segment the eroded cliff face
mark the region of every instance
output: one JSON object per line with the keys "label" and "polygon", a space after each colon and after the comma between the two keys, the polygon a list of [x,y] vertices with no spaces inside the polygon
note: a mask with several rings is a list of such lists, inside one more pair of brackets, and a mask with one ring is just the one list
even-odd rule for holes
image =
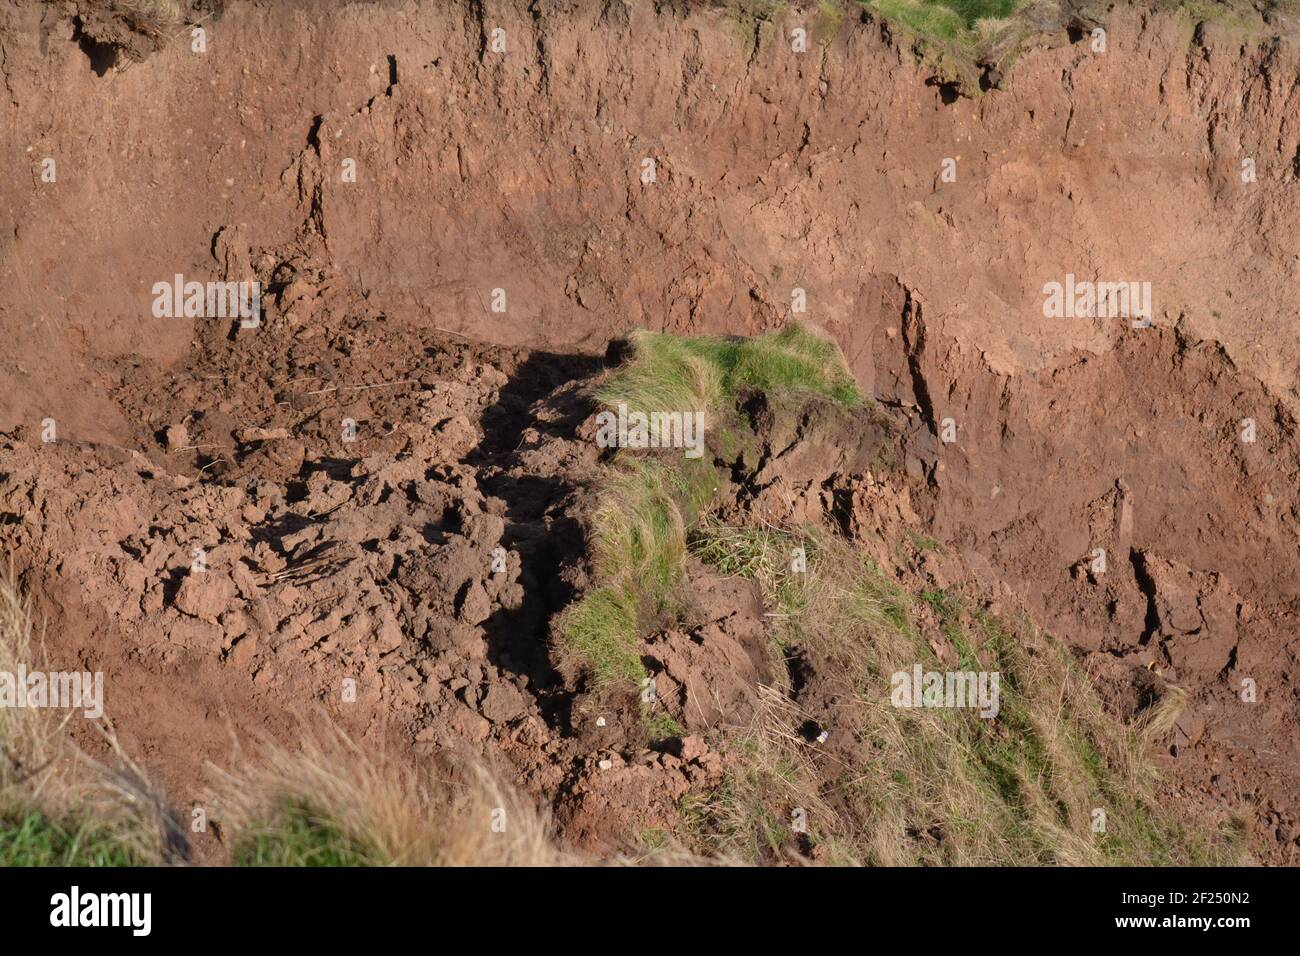
{"label": "eroded cliff face", "polygon": [[[6,376],[23,399],[4,407],[6,425],[40,412],[110,429],[104,404],[91,416],[78,404],[112,380],[104,361],[125,356],[171,362],[187,354],[192,325],[150,316],[151,284],[179,272],[200,277],[246,263],[264,279],[295,253],[326,259],[358,283],[385,314],[498,342],[594,349],[631,327],[744,332],[775,324],[790,313],[792,288],[807,290],[809,316],[838,333],[869,380],[868,330],[899,318],[907,294],[922,302],[930,340],[953,340],[1005,374],[1054,366],[1081,350],[1106,353],[1126,335],[1123,323],[1044,319],[1042,284],[1072,275],[1095,281],[1150,281],[1155,325],[1221,343],[1233,364],[1294,405],[1293,285],[1297,277],[1297,44],[1291,37],[1246,37],[1178,16],[1121,7],[1109,15],[1106,53],[1060,36],[1022,54],[1004,90],[953,101],[881,22],[853,10],[838,23],[795,7],[766,21],[711,4],[587,3],[226,4],[206,19],[207,53],[193,53],[185,30],[138,63],[125,57],[97,76],[72,4],[12,4],[3,15],[6,147],[3,323],[14,348]],[[789,32],[803,24],[814,38],[808,53],[792,53]],[[57,160],[58,183],[42,183],[40,161]],[[504,29],[505,54],[492,53],[491,30]],[[495,288],[506,290],[506,312],[492,312]],[[356,160],[356,183],[342,181],[344,160]],[[1242,182],[1244,161],[1252,160],[1258,180]],[[944,182],[944,159],[954,160],[956,182]],[[654,162],[655,182],[642,182],[646,159]]]}
{"label": "eroded cliff face", "polygon": [[[194,10],[206,32],[207,52],[193,52],[189,33],[144,41],[100,18],[94,3],[15,2],[0,12],[4,179],[0,184],[0,429],[56,421],[60,437],[157,452],[156,435],[187,401],[247,425],[238,412],[274,410],[280,386],[339,360],[311,338],[331,315],[386,333],[363,365],[369,374],[454,338],[572,356],[546,368],[586,372],[611,339],[639,326],[681,332],[756,333],[798,315],[836,335],[864,387],[882,403],[912,410],[933,439],[906,464],[926,489],[916,508],[994,586],[1004,581],[1122,688],[1129,669],[1158,670],[1196,691],[1174,777],[1196,800],[1246,796],[1258,806],[1272,859],[1288,860],[1296,839],[1296,620],[1299,582],[1296,292],[1300,263],[1300,45],[1290,32],[1249,36],[1180,15],[1123,7],[1105,14],[1106,52],[1064,34],[1042,37],[1021,55],[1003,88],[975,97],[953,96],[883,23],[851,6],[842,20],[795,6],[765,19],[727,6],[638,2],[234,3]],[[264,328],[152,317],[153,284],[179,273],[198,280],[255,278],[265,284]],[[1046,317],[1044,284],[1076,281],[1150,283],[1150,328],[1126,318]],[[509,351],[485,363],[507,377],[526,358]],[[790,31],[802,25],[814,39],[806,53],[791,50]],[[1243,677],[1262,687],[1257,705],[1240,706]],[[204,396],[206,373],[224,388],[248,393]],[[1093,572],[1095,549],[1107,550],[1108,570]],[[455,408],[477,422],[478,398]],[[44,159],[56,161],[57,181],[43,180]]]}

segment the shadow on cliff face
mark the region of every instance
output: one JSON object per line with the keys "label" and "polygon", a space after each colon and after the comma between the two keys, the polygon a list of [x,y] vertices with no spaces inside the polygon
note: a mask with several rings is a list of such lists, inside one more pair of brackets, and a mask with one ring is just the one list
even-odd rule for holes
{"label": "shadow on cliff face", "polygon": [[480,487],[505,503],[506,524],[501,546],[519,553],[525,596],[523,606],[515,611],[498,610],[483,623],[491,660],[501,668],[527,677],[549,723],[557,727],[567,727],[571,700],[551,660],[548,642],[550,617],[572,601],[574,587],[564,572],[572,571],[586,551],[586,535],[574,512],[575,497],[592,475],[571,473],[570,442],[596,408],[585,386],[606,364],[597,357],[530,352],[497,394],[497,401],[483,411],[480,422],[484,438],[464,459],[481,473]]}

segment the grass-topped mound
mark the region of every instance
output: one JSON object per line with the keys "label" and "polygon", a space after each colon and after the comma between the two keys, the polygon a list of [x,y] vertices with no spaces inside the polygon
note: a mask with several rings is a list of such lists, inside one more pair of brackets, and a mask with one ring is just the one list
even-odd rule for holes
{"label": "grass-topped mound", "polygon": [[795,322],[778,330],[751,338],[731,337],[682,337],[639,330],[630,337],[632,356],[597,393],[597,398],[606,405],[626,404],[629,408],[642,411],[694,409],[718,413],[744,393],[762,393],[774,398],[794,394],[819,394],[850,406],[862,403],[862,396],[836,344]]}
{"label": "grass-topped mound", "polygon": [[866,5],[878,11],[895,22],[901,22],[920,36],[954,41],[966,46],[974,46],[980,39],[980,22],[985,21],[985,31],[1012,16],[1024,4],[1024,0],[867,0]]}
{"label": "grass-topped mound", "polygon": [[677,591],[682,576],[688,531],[712,500],[721,480],[711,452],[743,442],[737,403],[747,395],[762,394],[776,401],[819,396],[851,407],[864,402],[836,344],[802,326],[794,324],[753,338],[723,337],[686,338],[642,331],[631,335],[631,355],[595,393],[602,404],[639,413],[703,412],[708,452],[695,459],[671,449],[655,454],[620,449],[600,491],[600,504],[592,517],[592,564],[600,585],[562,613],[556,627],[563,646],[583,662],[596,686],[639,681],[646,676],[636,644],[645,624],[678,609]]}

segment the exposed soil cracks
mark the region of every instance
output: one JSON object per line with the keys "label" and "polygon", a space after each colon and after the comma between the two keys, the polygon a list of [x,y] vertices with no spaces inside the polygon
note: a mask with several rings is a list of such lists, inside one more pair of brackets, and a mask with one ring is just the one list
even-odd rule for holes
{"label": "exposed soil cracks", "polygon": [[[1168,798],[1192,813],[1245,808],[1261,860],[1291,864],[1300,850],[1300,480],[1293,324],[1297,49],[1283,36],[1245,47],[1230,35],[1128,10],[1115,12],[1105,65],[1063,42],[1025,54],[1014,88],[977,102],[944,97],[872,18],[850,19],[809,64],[785,58],[771,22],[748,24],[744,45],[718,9],[667,4],[658,13],[617,2],[542,14],[519,2],[492,9],[527,55],[498,64],[484,48],[490,16],[481,3],[419,18],[388,4],[347,6],[315,21],[242,3],[203,5],[213,35],[240,53],[196,66],[177,45],[93,16],[90,5],[26,2],[0,14],[0,64],[16,126],[4,149],[57,153],[65,185],[40,194],[26,179],[0,187],[0,329],[15,345],[0,370],[0,543],[46,621],[50,665],[102,670],[121,737],[182,809],[198,797],[205,762],[224,763],[234,734],[288,734],[302,709],[318,705],[362,739],[439,759],[453,776],[462,747],[485,754],[552,809],[567,841],[607,851],[674,820],[682,795],[716,785],[724,766],[704,732],[747,715],[771,675],[762,608],[751,588],[691,566],[687,618],[647,637],[642,653],[686,737],[670,746],[651,744],[635,692],[597,701],[549,636],[553,615],[588,585],[586,516],[603,466],[590,417],[606,344],[636,324],[683,332],[754,332],[782,321],[798,286],[879,405],[847,424],[817,405],[788,421],[753,408],[765,445],[758,460],[734,464],[722,512],[834,525],[912,584],[957,586],[1030,611],[1095,670],[1115,710],[1132,717],[1168,682],[1188,688],[1192,702],[1163,746]],[[264,325],[146,319],[150,283],[177,273],[263,282]],[[1041,319],[1040,285],[1066,275],[1153,280],[1156,323]],[[827,725],[853,723],[831,676],[789,661],[799,706]],[[933,535],[950,550],[898,558],[897,543],[913,532]],[[946,154],[960,155],[962,189],[942,187],[931,171]],[[1272,178],[1253,193],[1236,181],[1247,154]],[[297,75],[329,77],[292,87],[277,53],[298,48]],[[1117,121],[1116,102],[1161,118],[1149,128]],[[339,162],[351,156],[364,172],[360,185],[339,182]],[[496,286],[509,287],[508,319],[483,301]],[[130,103],[139,121],[126,141],[113,122]],[[656,189],[637,180],[645,156],[658,159]],[[210,834],[195,843],[197,859],[221,858]],[[147,72],[171,70],[177,102]],[[57,420],[59,441],[41,440],[45,417]],[[309,44],[285,40],[311,22]],[[51,91],[74,89],[75,111]]]}

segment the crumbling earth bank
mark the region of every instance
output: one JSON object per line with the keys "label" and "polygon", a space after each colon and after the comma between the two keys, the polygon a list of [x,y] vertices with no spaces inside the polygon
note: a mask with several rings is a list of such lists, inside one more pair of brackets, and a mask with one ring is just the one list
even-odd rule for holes
{"label": "crumbling earth bank", "polygon": [[[1024,53],[1006,89],[952,101],[878,21],[850,14],[803,56],[782,41],[801,8],[761,21],[717,5],[450,3],[190,5],[208,30],[209,52],[125,27],[94,3],[15,1],[0,11],[6,177],[0,184],[0,329],[10,347],[0,359],[0,536],[50,620],[54,653],[115,674],[114,716],[183,802],[204,760],[225,756],[228,729],[286,728],[288,702],[327,702],[359,732],[425,750],[492,745],[535,793],[555,797],[566,829],[591,846],[616,844],[638,807],[662,823],[683,791],[716,780],[717,763],[696,739],[677,754],[648,750],[631,720],[574,718],[575,685],[545,648],[549,617],[586,584],[580,515],[599,470],[584,389],[608,340],[637,325],[682,332],[753,332],[781,323],[800,288],[816,321],[836,334],[865,388],[909,419],[896,463],[916,486],[906,506],[956,547],[987,589],[1006,583],[1098,667],[1112,674],[1117,707],[1141,707],[1153,678],[1190,685],[1194,704],[1174,734],[1171,787],[1193,803],[1253,806],[1265,859],[1290,862],[1296,843],[1296,342],[1294,334],[1298,48],[1292,35],[1241,38],[1220,27],[1124,7],[1109,14],[1106,55],[1056,38]],[[693,661],[699,633],[653,637],[667,696],[743,674],[718,691],[738,713],[764,673],[750,655],[756,623],[735,594],[702,627],[721,660]],[[263,328],[151,317],[151,284],[175,275],[260,280],[267,290]],[[1041,286],[1069,275],[1152,283],[1155,325],[1043,318]],[[852,516],[862,540],[885,533],[861,469],[821,473],[831,500],[791,492],[786,517]],[[337,706],[343,680],[355,680],[359,707]],[[1243,677],[1262,688],[1257,705],[1240,706]],[[790,468],[806,492],[815,455]],[[485,38],[503,28],[507,53],[493,54]],[[60,443],[40,442],[44,419],[56,422]],[[57,160],[57,182],[40,180],[45,157]],[[1107,550],[1108,571],[1092,572],[1094,549]],[[1258,424],[1258,442],[1240,440],[1245,419]],[[958,440],[936,440],[950,418]]]}
{"label": "crumbling earth bank", "polygon": [[[1109,13],[1106,54],[1057,38],[1023,54],[1005,91],[952,103],[879,21],[849,14],[807,54],[792,54],[783,34],[815,11],[759,20],[711,3],[227,3],[202,10],[209,52],[195,55],[182,37],[98,76],[73,34],[94,3],[19,1],[0,14],[7,155],[20,175],[6,179],[0,211],[5,285],[0,321],[16,351],[3,373],[14,383],[5,424],[53,414],[87,437],[121,436],[124,423],[102,399],[116,358],[176,361],[188,352],[192,328],[148,315],[149,286],[178,272],[204,276],[244,261],[266,282],[294,248],[308,248],[358,282],[373,305],[397,321],[437,325],[497,343],[599,351],[608,338],[637,325],[681,331],[757,331],[787,315],[793,287],[807,290],[811,311],[860,357],[862,320],[898,316],[901,286],[927,305],[934,339],[947,336],[981,353],[999,373],[1056,366],[1078,349],[1104,353],[1120,336],[1120,324],[1043,320],[1041,285],[1067,275],[1152,282],[1156,325],[1185,324],[1294,405],[1295,337],[1283,335],[1299,261],[1294,253],[1297,49],[1293,36],[1241,38],[1216,25],[1124,7]],[[38,160],[51,155],[62,171],[55,188],[41,188]],[[490,52],[491,30],[505,30],[507,53]],[[940,180],[944,158],[956,161],[957,182]],[[494,288],[506,290],[507,312],[492,312]],[[1242,183],[1242,160],[1252,159],[1259,181]],[[342,181],[345,159],[356,160],[357,182]],[[645,159],[655,161],[656,182],[641,182]]]}

